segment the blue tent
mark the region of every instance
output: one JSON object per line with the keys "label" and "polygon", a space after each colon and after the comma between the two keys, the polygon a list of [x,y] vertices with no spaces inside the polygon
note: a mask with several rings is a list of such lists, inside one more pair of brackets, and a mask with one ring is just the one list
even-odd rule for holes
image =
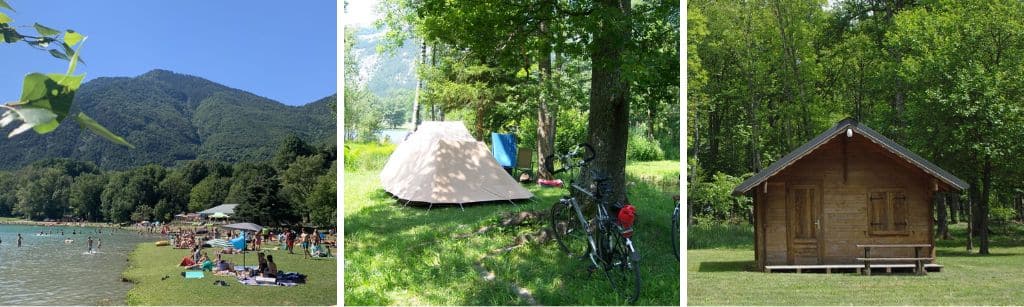
{"label": "blue tent", "polygon": [[517,157],[517,141],[515,135],[511,134],[492,133],[492,154],[500,165],[504,168],[508,169],[516,167]]}

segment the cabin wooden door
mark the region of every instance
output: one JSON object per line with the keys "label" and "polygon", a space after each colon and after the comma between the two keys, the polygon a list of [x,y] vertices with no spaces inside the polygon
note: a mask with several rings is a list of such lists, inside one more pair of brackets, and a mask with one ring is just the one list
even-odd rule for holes
{"label": "cabin wooden door", "polygon": [[791,264],[820,264],[821,256],[821,200],[820,189],[815,185],[794,185],[789,188],[787,197],[788,243],[787,261]]}

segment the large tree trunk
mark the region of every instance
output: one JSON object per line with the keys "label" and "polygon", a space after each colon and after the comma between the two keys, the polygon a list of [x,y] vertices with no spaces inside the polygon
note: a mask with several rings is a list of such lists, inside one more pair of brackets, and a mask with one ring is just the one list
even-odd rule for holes
{"label": "large tree trunk", "polygon": [[630,0],[600,0],[595,3],[594,18],[600,18],[593,31],[593,40],[590,47],[592,70],[588,124],[588,138],[595,151],[596,157],[591,166],[592,170],[607,176],[612,182],[610,195],[602,195],[606,202],[621,202],[625,200],[625,173],[626,151],[629,125],[629,85],[622,75],[623,53],[627,42],[631,40],[630,11]]}
{"label": "large tree trunk", "polygon": [[542,21],[540,24],[541,35],[546,36],[541,40],[546,42],[542,46],[539,52],[540,58],[538,65],[541,73],[541,85],[545,88],[539,100],[537,134],[537,144],[538,166],[538,177],[541,179],[553,179],[553,175],[543,166],[547,161],[547,157],[554,154],[554,149],[556,129],[557,111],[557,106],[552,103],[551,99],[553,90],[550,83],[552,61],[551,58],[551,45],[546,43],[547,27],[546,22]]}
{"label": "large tree trunk", "polygon": [[991,158],[989,155],[985,155],[983,168],[982,189],[981,202],[979,203],[978,218],[980,220],[978,232],[980,232],[979,237],[980,242],[979,253],[985,255],[989,254],[988,225],[988,208],[991,191],[991,172],[992,168],[991,163]]}

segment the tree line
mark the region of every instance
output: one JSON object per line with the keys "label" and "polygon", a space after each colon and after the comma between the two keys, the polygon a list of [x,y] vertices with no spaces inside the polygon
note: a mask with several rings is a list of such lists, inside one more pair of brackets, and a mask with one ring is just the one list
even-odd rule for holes
{"label": "tree line", "polygon": [[269,225],[308,223],[324,226],[336,224],[336,148],[334,144],[313,146],[293,135],[283,140],[272,160],[263,162],[242,162],[234,164],[207,160],[194,160],[169,168],[154,164],[123,170],[104,171],[91,162],[61,158],[40,160],[15,171],[0,172],[0,182],[10,188],[0,191],[0,216],[10,216],[36,220],[73,218],[88,221],[120,223],[145,221],[170,221],[179,213],[196,212],[226,203],[237,203],[234,219]]}
{"label": "tree line", "polygon": [[[1024,124],[1024,2],[1013,0],[971,1],[933,0],[912,1],[845,0],[827,3],[814,0],[782,1],[778,0],[730,1],[697,0],[688,2],[688,136],[690,161],[691,199],[701,212],[716,214],[746,210],[747,200],[716,194],[714,185],[728,185],[763,168],[845,117],[853,117],[972,184],[963,201],[972,209],[974,233],[980,237],[980,253],[988,253],[987,226],[992,206],[1000,212],[1020,207],[1024,170]],[[940,201],[936,211],[945,212],[950,202]]]}

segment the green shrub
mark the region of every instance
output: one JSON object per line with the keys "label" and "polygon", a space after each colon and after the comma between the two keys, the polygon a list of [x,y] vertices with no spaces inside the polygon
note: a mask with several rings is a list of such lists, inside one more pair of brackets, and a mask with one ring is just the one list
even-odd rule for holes
{"label": "green shrub", "polygon": [[645,136],[644,129],[640,128],[638,129],[631,129],[629,136],[627,148],[627,160],[634,161],[653,161],[665,159],[665,154],[657,140],[649,139]]}
{"label": "green shrub", "polygon": [[990,210],[989,215],[993,222],[1007,222],[1012,220],[1016,216],[1016,212],[1013,208],[1007,207],[994,207]]}
{"label": "green shrub", "polygon": [[344,155],[345,169],[351,171],[374,170],[379,170],[383,168],[391,154],[394,150],[396,145],[388,143],[350,143],[345,144]]}

